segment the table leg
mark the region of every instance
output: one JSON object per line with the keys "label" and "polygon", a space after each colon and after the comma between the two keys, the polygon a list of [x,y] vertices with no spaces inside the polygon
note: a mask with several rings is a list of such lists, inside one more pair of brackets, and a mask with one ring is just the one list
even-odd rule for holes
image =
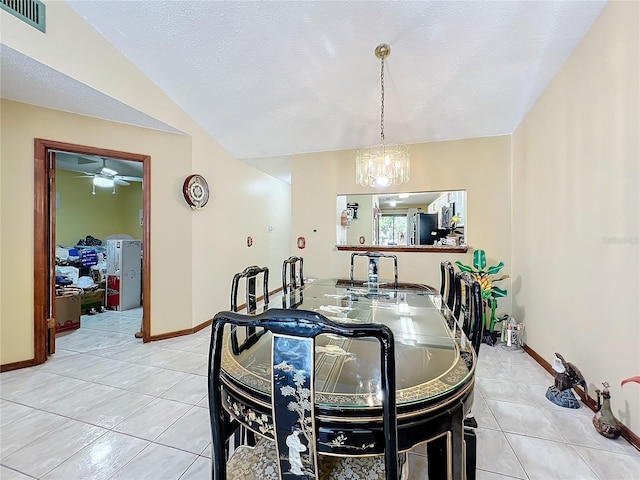
{"label": "table leg", "polygon": [[465,455],[465,462],[466,480],[475,480],[476,476],[476,455],[477,441],[475,429],[466,427],[464,429]]}
{"label": "table leg", "polygon": [[463,409],[463,405],[461,404],[459,409],[453,414],[452,419],[451,431],[452,433],[451,440],[452,456],[452,480],[464,480],[465,476],[464,467],[464,448],[463,425],[464,416]]}
{"label": "table leg", "polygon": [[447,479],[447,449],[448,439],[446,435],[435,440],[430,441],[427,445],[427,455],[428,477],[430,479]]}
{"label": "table leg", "polygon": [[429,478],[437,479],[460,480],[464,480],[466,476],[464,468],[465,464],[464,451],[463,426],[463,411],[461,407],[451,413],[449,431],[445,436],[431,441],[427,444],[428,472]]}

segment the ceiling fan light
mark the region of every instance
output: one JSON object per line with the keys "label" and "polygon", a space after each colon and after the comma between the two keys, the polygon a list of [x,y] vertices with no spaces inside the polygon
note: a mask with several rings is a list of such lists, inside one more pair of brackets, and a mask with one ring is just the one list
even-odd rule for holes
{"label": "ceiling fan light", "polygon": [[117,173],[117,171],[111,169],[103,166],[99,173],[102,175],[109,176],[115,176]]}
{"label": "ceiling fan light", "polygon": [[101,176],[95,176],[93,179],[93,185],[98,187],[105,188],[112,188],[114,185],[114,180],[109,178],[99,177]]}

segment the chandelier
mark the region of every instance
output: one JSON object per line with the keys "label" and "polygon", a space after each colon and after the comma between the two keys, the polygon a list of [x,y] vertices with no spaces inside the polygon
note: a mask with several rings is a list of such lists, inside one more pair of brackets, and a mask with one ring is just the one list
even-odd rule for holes
{"label": "chandelier", "polygon": [[376,187],[384,187],[392,184],[396,185],[408,182],[410,170],[410,155],[406,145],[384,143],[384,60],[390,53],[390,46],[386,44],[379,44],[374,51],[377,58],[381,58],[381,104],[380,127],[380,144],[362,148],[357,152],[356,163],[356,183],[363,186]]}

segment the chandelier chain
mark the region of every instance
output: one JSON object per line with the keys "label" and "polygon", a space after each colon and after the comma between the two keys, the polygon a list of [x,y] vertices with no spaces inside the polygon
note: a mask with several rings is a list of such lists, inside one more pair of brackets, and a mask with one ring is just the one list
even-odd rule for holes
{"label": "chandelier chain", "polygon": [[364,147],[358,150],[356,157],[356,183],[361,186],[376,187],[387,187],[391,185],[397,185],[409,182],[410,166],[410,155],[406,145],[394,144],[384,145],[384,106],[385,94],[384,77],[385,59],[391,51],[389,44],[379,44],[374,51],[376,57],[380,59],[380,84],[381,88],[380,95],[381,100],[380,107],[380,144],[368,147]]}
{"label": "chandelier chain", "polygon": [[384,143],[384,55],[381,59],[381,76],[380,74],[381,82],[381,115],[380,126],[381,130],[380,134],[381,138],[381,143]]}

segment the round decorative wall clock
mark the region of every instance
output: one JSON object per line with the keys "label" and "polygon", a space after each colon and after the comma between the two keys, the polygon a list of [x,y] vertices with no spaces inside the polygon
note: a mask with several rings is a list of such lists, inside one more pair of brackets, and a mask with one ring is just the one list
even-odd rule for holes
{"label": "round decorative wall clock", "polygon": [[186,201],[192,209],[199,209],[205,206],[209,199],[209,187],[205,179],[201,175],[195,174],[187,177],[183,184],[183,194]]}

